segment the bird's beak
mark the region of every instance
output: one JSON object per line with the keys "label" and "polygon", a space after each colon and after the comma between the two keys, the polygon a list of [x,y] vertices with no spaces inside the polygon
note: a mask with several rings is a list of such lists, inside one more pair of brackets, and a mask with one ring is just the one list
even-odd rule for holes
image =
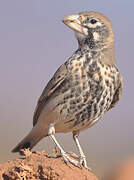
{"label": "bird's beak", "polygon": [[81,16],[77,14],[73,14],[75,15],[70,15],[64,18],[62,19],[64,20],[62,20],[64,24],[65,24],[73,30],[75,31],[83,34],[84,33],[83,30],[83,26],[81,24]]}

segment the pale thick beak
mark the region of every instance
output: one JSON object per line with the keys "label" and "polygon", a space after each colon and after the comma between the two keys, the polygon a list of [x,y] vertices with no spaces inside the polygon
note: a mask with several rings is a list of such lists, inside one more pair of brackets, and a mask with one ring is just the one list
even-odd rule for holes
{"label": "pale thick beak", "polygon": [[75,31],[83,34],[84,33],[83,30],[83,26],[81,24],[80,19],[80,15],[74,14],[75,15],[70,15],[64,18],[62,19],[64,20],[62,20],[64,24],[65,24],[73,30]]}

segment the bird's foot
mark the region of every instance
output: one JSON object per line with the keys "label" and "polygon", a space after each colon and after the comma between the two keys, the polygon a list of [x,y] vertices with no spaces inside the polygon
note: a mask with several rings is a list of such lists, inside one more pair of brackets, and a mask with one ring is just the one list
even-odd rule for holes
{"label": "bird's foot", "polygon": [[[47,157],[52,158],[57,158],[62,157],[66,165],[67,163],[67,166],[69,162],[75,166],[81,168],[80,162],[69,157],[66,152],[62,151],[64,152],[62,152],[59,154],[54,153],[47,155]],[[73,156],[75,154],[74,152]],[[78,157],[78,156],[77,155],[77,157]]]}
{"label": "bird's foot", "polygon": [[70,163],[69,162],[75,166],[80,168],[81,167],[79,161],[73,159],[68,156],[66,152],[62,152],[61,155],[61,156],[66,164]]}
{"label": "bird's foot", "polygon": [[83,165],[88,171],[92,171],[93,170],[89,167],[87,165],[86,157],[85,156],[81,156],[80,159],[80,163],[79,161],[81,167]]}
{"label": "bird's foot", "polygon": [[71,151],[67,152],[67,155],[68,153],[71,157],[79,159],[79,156],[78,155]]}

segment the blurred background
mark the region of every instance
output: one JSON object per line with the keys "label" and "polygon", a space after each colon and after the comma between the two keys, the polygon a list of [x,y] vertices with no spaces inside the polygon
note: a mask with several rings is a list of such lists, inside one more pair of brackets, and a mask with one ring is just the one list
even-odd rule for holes
{"label": "blurred background", "polygon": [[[21,1],[15,0],[0,0],[0,163],[20,156],[10,152],[13,147],[32,129],[32,117],[38,99],[44,87],[57,69],[64,61],[68,59],[77,48],[77,42],[72,31],[61,22],[61,19],[67,15],[87,10],[88,11],[98,11],[104,13],[112,22],[115,35],[116,61],[118,67],[124,78],[124,86],[123,97],[117,106],[106,114],[101,121],[91,128],[82,132],[79,137],[81,143],[87,156],[88,164],[94,171],[97,176],[103,179],[105,175],[126,159],[134,156],[134,117],[133,112],[134,73],[134,46],[133,48],[134,40],[134,8],[134,1],[130,0],[126,1],[118,0],[106,1],[108,0],[97,0],[91,1],[87,0],[75,1],[69,0],[65,1],[59,0],[60,1],[26,0]],[[77,152],[71,133],[67,134],[60,134],[56,135],[66,151],[70,151],[69,150]],[[53,144],[48,138],[45,138],[33,149],[40,150],[44,149],[48,152],[52,152]]]}

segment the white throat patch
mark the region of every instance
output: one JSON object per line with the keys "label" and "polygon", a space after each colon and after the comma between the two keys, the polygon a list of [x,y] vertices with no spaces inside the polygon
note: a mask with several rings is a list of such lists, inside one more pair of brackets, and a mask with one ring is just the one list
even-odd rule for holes
{"label": "white throat patch", "polygon": [[100,37],[99,33],[95,32],[93,34],[94,41],[99,41]]}

